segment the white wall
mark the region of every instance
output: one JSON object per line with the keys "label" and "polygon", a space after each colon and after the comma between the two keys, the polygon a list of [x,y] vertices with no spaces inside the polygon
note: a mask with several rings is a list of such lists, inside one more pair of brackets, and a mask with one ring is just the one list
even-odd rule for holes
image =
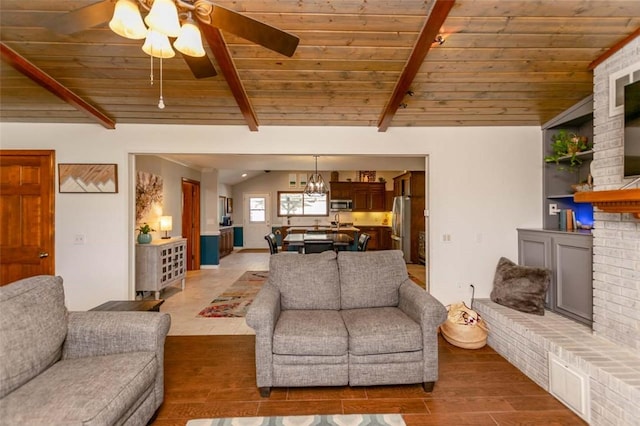
{"label": "white wall", "polygon": [[[430,223],[430,282],[432,293],[444,303],[468,299],[467,283],[475,283],[477,297],[487,297],[491,289],[494,269],[500,255],[517,259],[516,227],[540,227],[542,223],[542,157],[541,130],[537,127],[392,128],[382,134],[374,128],[354,127],[261,127],[258,133],[239,126],[118,125],[116,130],[107,130],[97,125],[0,123],[0,139],[4,149],[55,149],[57,162],[112,162],[118,164],[120,190],[118,194],[98,195],[56,194],[56,273],[64,277],[68,308],[86,309],[110,299],[124,299],[133,295],[133,275],[130,260],[133,249],[134,227],[129,153],[164,153],[311,154],[326,155],[337,154],[428,155]],[[73,246],[73,236],[84,232],[88,237],[86,246]],[[444,233],[452,235],[452,242],[443,243],[438,239]]]}
{"label": "white wall", "polygon": [[160,207],[161,211],[157,214],[154,212],[147,214],[143,221],[148,221],[150,226],[157,231],[152,233],[154,239],[164,236],[164,231],[159,232],[159,216],[164,215],[172,216],[172,231],[167,232],[169,236],[180,236],[182,229],[182,178],[201,181],[201,175],[200,171],[186,167],[171,161],[155,156],[140,155],[136,157],[135,170],[155,174],[163,177],[163,201]]}

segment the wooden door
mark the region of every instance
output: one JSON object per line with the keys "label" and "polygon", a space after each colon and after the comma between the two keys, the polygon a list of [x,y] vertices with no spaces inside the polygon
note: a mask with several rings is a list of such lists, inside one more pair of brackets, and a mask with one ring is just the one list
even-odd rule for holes
{"label": "wooden door", "polygon": [[182,236],[187,239],[187,259],[186,257],[187,270],[200,270],[200,183],[189,179],[183,179],[182,184],[183,201],[182,222]]}
{"label": "wooden door", "polygon": [[42,150],[29,151],[25,150],[0,150],[0,285],[5,285],[19,279],[42,274],[51,275],[55,274],[54,251],[54,175],[55,152]]}

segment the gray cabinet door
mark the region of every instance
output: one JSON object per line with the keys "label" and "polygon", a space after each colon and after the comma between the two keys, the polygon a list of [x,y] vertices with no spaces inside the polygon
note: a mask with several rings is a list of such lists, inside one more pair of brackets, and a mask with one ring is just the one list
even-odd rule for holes
{"label": "gray cabinet door", "polygon": [[[519,230],[518,235],[519,255],[518,264],[525,266],[540,267],[549,269],[553,271],[552,242],[551,236],[546,233],[537,232],[533,231]],[[549,288],[546,294],[545,301],[545,307],[551,310],[555,302],[554,298],[555,278],[555,274],[552,273]]]}
{"label": "gray cabinet door", "polygon": [[553,252],[556,271],[555,311],[584,323],[591,325],[593,308],[592,241],[590,237],[556,234],[553,239]]}

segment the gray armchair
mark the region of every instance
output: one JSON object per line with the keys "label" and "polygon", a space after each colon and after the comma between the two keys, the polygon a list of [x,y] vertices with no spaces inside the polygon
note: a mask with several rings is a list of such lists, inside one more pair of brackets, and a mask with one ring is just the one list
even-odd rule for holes
{"label": "gray armchair", "polygon": [[153,312],[67,312],[61,277],[38,276],[18,281],[0,288],[0,409],[3,424],[29,424],[146,425],[163,402],[164,388],[163,363],[165,338],[170,326],[170,315]]}
{"label": "gray armchair", "polygon": [[257,384],[262,396],[268,396],[272,387],[323,386],[363,386],[393,384],[423,383],[425,391],[431,391],[438,377],[438,356],[437,333],[439,325],[446,320],[446,310],[442,304],[409,279],[401,251],[348,252],[327,252],[306,256],[284,253],[271,256],[269,278],[250,307],[247,316],[247,323],[256,331],[256,366]]}

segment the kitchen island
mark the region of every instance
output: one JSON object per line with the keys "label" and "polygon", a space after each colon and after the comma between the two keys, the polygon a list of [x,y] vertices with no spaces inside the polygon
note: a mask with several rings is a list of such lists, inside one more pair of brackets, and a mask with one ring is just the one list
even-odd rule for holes
{"label": "kitchen island", "polygon": [[[355,226],[350,222],[342,226],[317,225],[319,226],[311,225],[306,226],[300,225],[274,227],[274,232],[280,237],[279,244],[283,246],[283,250],[287,250],[288,246],[287,235],[294,234],[317,233],[344,233],[356,240],[362,232],[370,235],[368,250],[386,250],[391,249],[391,228],[387,225],[361,225]],[[348,248],[355,251],[355,244]]]}
{"label": "kitchen island", "polygon": [[289,233],[282,241],[287,244],[287,246],[300,252],[306,242],[332,241],[335,248],[339,250],[344,250],[351,246],[354,242],[354,237],[351,236],[345,233],[329,233]]}

